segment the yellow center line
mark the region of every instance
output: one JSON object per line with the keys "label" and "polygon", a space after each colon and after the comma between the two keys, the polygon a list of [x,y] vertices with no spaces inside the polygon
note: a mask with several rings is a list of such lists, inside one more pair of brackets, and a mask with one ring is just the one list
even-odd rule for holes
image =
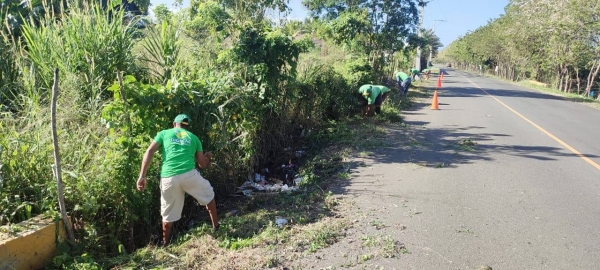
{"label": "yellow center line", "polygon": [[541,131],[572,152],[578,156],[597,169],[600,170],[600,165],[589,158],[580,152],[563,141],[546,130],[521,114],[494,96],[492,95],[469,79],[467,77],[463,76],[466,79],[482,91],[491,97],[502,105],[521,118],[532,125],[536,128]]}

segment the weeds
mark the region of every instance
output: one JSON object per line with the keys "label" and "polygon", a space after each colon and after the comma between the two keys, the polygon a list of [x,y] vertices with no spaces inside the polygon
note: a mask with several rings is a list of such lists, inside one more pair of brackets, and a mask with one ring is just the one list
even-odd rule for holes
{"label": "weeds", "polygon": [[395,240],[389,235],[382,235],[380,236],[362,236],[361,238],[363,247],[367,248],[372,251],[371,255],[376,256],[381,256],[385,258],[392,258],[397,257],[401,254],[407,254],[408,252],[405,247],[405,245]]}
{"label": "weeds", "polygon": [[[183,37],[174,24],[161,24],[157,29],[140,32],[124,17],[124,9],[109,11],[100,5],[67,1],[58,16],[51,14],[23,26],[22,34],[15,43],[2,46],[2,53],[11,55],[0,60],[3,77],[0,98],[0,186],[0,224],[12,224],[41,213],[56,214],[56,192],[52,174],[52,156],[48,128],[47,91],[52,82],[51,71],[58,66],[60,70],[59,140],[65,175],[65,195],[79,245],[70,250],[62,250],[53,263],[54,268],[145,268],[160,267],[201,268],[262,268],[278,265],[279,259],[270,251],[274,247],[290,248],[296,252],[313,252],[334,243],[349,223],[336,216],[336,208],[343,205],[343,201],[326,191],[329,184],[349,178],[348,168],[343,167],[345,158],[350,152],[370,150],[388,145],[385,129],[380,124],[401,121],[400,110],[410,106],[410,99],[393,95],[383,108],[382,114],[370,119],[353,118],[357,105],[353,95],[357,83],[374,79],[373,69],[363,55],[346,59],[347,52],[343,48],[330,46],[322,50],[312,47],[309,40],[294,40],[277,29],[262,25],[247,24],[231,26],[225,40],[220,39],[221,34],[210,36],[210,49],[201,41]],[[314,156],[300,170],[306,180],[298,193],[258,196],[248,201],[237,201],[240,214],[223,219],[222,229],[213,234],[206,225],[177,224],[177,229],[188,226],[193,229],[179,233],[170,248],[158,249],[151,245],[160,230],[159,201],[159,157],[153,161],[148,173],[148,188],[143,192],[136,192],[134,183],[144,151],[156,132],[169,127],[173,116],[186,112],[193,120],[192,131],[200,137],[204,148],[215,152],[214,165],[203,172],[221,198],[227,198],[248,174],[270,165],[290,161],[286,148],[303,147]],[[281,229],[276,226],[273,219],[278,216],[285,217],[290,222]],[[122,84],[115,83],[117,71],[125,76]],[[194,219],[199,215],[188,214],[184,218]]]}
{"label": "weeds", "polygon": [[474,146],[477,144],[470,139],[465,139],[457,143],[459,146],[461,150],[466,151],[470,151],[468,152],[474,151]]}
{"label": "weeds", "polygon": [[386,227],[386,226],[383,222],[375,220],[371,221],[370,220],[369,225],[370,225],[374,227],[375,227],[375,229],[379,230]]}

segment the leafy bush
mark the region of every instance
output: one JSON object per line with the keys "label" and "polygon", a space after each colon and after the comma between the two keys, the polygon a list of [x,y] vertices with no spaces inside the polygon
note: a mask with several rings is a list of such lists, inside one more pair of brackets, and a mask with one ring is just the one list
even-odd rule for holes
{"label": "leafy bush", "polygon": [[[339,50],[324,63],[318,57],[301,60],[300,55],[312,48],[313,57],[317,53],[311,40],[295,39],[264,23],[247,23],[233,26],[229,20],[221,24],[204,21],[212,17],[231,18],[225,10],[209,2],[200,6],[192,22],[185,30],[197,36],[207,36],[209,48],[202,48],[204,41],[184,36],[174,24],[165,23],[139,41],[135,30],[123,21],[123,12],[108,12],[97,6],[74,6],[59,20],[48,15],[36,24],[24,25],[22,42],[5,48],[21,48],[12,54],[13,58],[0,60],[2,80],[14,81],[11,91],[13,108],[0,107],[0,223],[14,223],[43,212],[56,212],[56,186],[52,171],[54,164],[49,127],[48,90],[52,83],[52,69],[60,67],[58,132],[65,186],[65,198],[78,240],[88,254],[114,255],[147,244],[152,235],[159,231],[159,156],[148,171],[149,183],[146,192],[137,192],[135,183],[144,151],[159,130],[170,128],[175,115],[186,113],[192,117],[191,131],[201,139],[204,149],[215,153],[211,167],[201,172],[211,182],[219,196],[230,193],[255,170],[287,162],[294,148],[316,138],[311,136],[331,122],[351,115],[357,106],[354,94],[360,84],[374,81],[373,69],[363,55],[344,58],[347,53]],[[55,266],[67,268],[95,268],[94,260],[65,256],[56,258]],[[117,73],[125,75],[120,83],[117,78]],[[135,53],[136,41],[141,53]]]}

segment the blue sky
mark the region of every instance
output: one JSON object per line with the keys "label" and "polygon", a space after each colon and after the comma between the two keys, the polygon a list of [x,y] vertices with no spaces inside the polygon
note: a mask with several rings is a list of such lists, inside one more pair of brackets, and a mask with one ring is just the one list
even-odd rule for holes
{"label": "blue sky", "polygon": [[[488,20],[496,18],[504,13],[504,7],[508,4],[509,0],[433,0],[425,7],[423,28],[433,28],[434,20],[444,20],[447,22],[435,22],[435,32],[445,47],[454,40],[470,31],[487,24]],[[292,10],[288,17],[292,19],[296,19],[303,20],[307,15],[307,11],[301,4],[302,0],[290,0],[289,5]],[[151,5],[166,4],[169,8],[173,8],[173,1],[165,0],[151,0]],[[184,0],[183,7],[189,6],[189,0]]]}

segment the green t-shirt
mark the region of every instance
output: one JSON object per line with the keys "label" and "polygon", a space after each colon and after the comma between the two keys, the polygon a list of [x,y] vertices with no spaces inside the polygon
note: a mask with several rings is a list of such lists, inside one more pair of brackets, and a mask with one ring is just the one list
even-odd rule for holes
{"label": "green t-shirt", "polygon": [[381,94],[384,94],[390,91],[391,90],[387,87],[382,85],[377,85],[372,87],[376,88],[374,87],[378,88]]}
{"label": "green t-shirt", "polygon": [[[367,84],[368,85],[364,85],[359,88],[359,93],[363,95],[367,100],[369,105],[373,104],[375,101],[380,92],[380,89],[377,87],[373,85]],[[370,88],[371,88],[371,92],[370,95],[366,96],[363,94]]]}
{"label": "green t-shirt", "polygon": [[166,130],[160,131],[154,139],[156,143],[160,144],[161,148],[160,149],[162,157],[161,177],[165,178],[184,173],[193,170],[195,167],[195,154],[198,152],[202,152],[202,146],[200,140],[195,135],[183,128],[174,128]]}
{"label": "green t-shirt", "polygon": [[409,78],[409,75],[403,72],[397,72],[396,75],[397,79],[398,78],[402,81],[407,80],[405,79]]}
{"label": "green t-shirt", "polygon": [[368,84],[364,84],[366,85],[362,85],[359,89],[358,91],[361,95],[362,94],[374,85]]}
{"label": "green t-shirt", "polygon": [[419,70],[417,69],[411,69],[410,72],[414,75],[415,75],[419,74]]}

